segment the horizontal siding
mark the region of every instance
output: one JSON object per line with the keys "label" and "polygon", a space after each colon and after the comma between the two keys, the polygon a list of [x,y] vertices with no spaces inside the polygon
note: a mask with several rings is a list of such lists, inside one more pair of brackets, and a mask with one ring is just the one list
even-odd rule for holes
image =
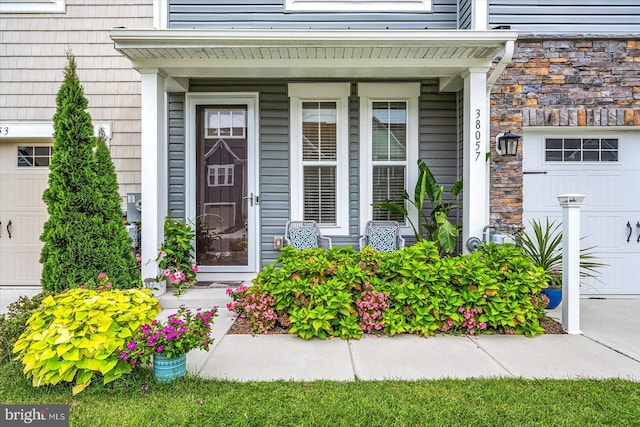
{"label": "horizontal siding", "polygon": [[133,28],[151,28],[153,20],[152,0],[67,0],[65,13],[0,14],[0,122],[18,122],[51,121],[56,107],[56,95],[63,80],[63,70],[66,63],[66,51],[71,50],[76,58],[78,75],[89,103],[88,111],[94,123],[110,123],[112,127],[111,153],[118,177],[124,207],[124,196],[129,192],[140,192],[140,74],[131,68],[131,63],[113,48],[113,42],[109,37],[109,29],[121,26]]}
{"label": "horizontal siding", "polygon": [[387,29],[455,29],[457,25],[457,8],[455,0],[433,0],[433,12],[427,13],[356,13],[352,12],[332,13],[304,12],[284,13],[284,0],[169,0],[169,28],[240,28],[245,29],[268,28],[283,29],[287,28],[296,29],[308,28],[315,29]]}
{"label": "horizontal siding", "polygon": [[[438,80],[423,82],[420,103],[420,157],[427,165],[433,174],[438,184],[445,187],[444,202],[454,201],[450,195],[450,189],[458,179],[461,170],[460,166],[458,137],[459,123],[459,113],[456,93],[438,93]],[[450,220],[457,224],[461,224],[462,212],[460,209],[451,212],[449,216]],[[413,194],[414,183],[409,183],[409,194]],[[429,207],[429,201],[426,201],[426,207]]]}
{"label": "horizontal siding", "polygon": [[420,158],[425,161],[440,184],[448,188],[457,180],[457,124],[456,93],[438,93],[438,81],[423,81],[420,103]]}
{"label": "horizontal siding", "polygon": [[640,33],[640,2],[636,0],[582,0],[578,1],[560,0],[490,0],[489,15],[489,28],[501,25],[509,25],[513,29],[526,33],[579,32],[592,33],[626,32],[631,33]]}
{"label": "horizontal siding", "polygon": [[185,143],[185,96],[182,92],[177,94],[168,94],[168,206],[172,217],[177,218],[185,218],[186,212],[185,200],[186,180],[186,167],[185,162],[186,158]]}

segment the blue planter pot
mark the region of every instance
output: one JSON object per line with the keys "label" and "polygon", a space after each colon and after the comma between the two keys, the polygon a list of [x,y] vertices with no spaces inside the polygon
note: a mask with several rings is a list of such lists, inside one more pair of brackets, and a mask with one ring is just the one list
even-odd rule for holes
{"label": "blue planter pot", "polygon": [[178,378],[185,376],[186,372],[186,354],[172,358],[168,358],[159,353],[153,355],[153,367],[155,376],[158,382],[170,382]]}
{"label": "blue planter pot", "polygon": [[562,299],[562,288],[546,288],[542,289],[541,293],[545,295],[549,298],[549,303],[546,308],[549,309],[553,309],[557,307],[561,303]]}

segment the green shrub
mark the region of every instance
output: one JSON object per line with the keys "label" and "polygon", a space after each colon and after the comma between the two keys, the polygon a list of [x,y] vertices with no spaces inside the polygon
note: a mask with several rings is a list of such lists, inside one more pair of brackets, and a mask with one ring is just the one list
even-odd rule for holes
{"label": "green shrub", "polygon": [[276,262],[263,270],[245,293],[272,297],[274,309],[281,315],[286,314],[291,325],[290,331],[306,339],[314,337],[326,338],[332,336],[346,338],[358,338],[364,331],[377,333],[382,329],[389,335],[408,333],[430,336],[438,332],[458,334],[500,333],[532,335],[544,332],[538,322],[544,311],[540,299],[540,290],[546,286],[546,273],[540,268],[535,266],[520,248],[510,245],[499,246],[492,244],[470,255],[440,258],[438,245],[430,241],[422,241],[393,253],[376,252],[368,247],[357,253],[351,248],[297,250],[285,248]]}
{"label": "green shrub", "polygon": [[88,103],[77,75],[75,57],[67,52],[67,64],[64,71],[64,79],[56,98],[56,111],[53,117],[54,141],[47,189],[43,192],[43,199],[47,206],[48,218],[44,225],[40,239],[44,243],[40,256],[42,267],[41,283],[44,290],[57,292],[75,287],[95,277],[107,267],[106,273],[110,276],[114,287],[125,289],[141,284],[136,263],[130,245],[130,240],[123,220],[116,176],[108,150],[102,138],[95,138],[90,115],[87,111]]}
{"label": "green shrub", "polygon": [[16,301],[8,305],[7,309],[7,313],[0,315],[0,363],[4,363],[9,362],[12,358],[12,351],[14,344],[19,337],[26,329],[26,323],[31,315],[40,305],[42,301],[50,293],[42,292],[32,297],[22,296]]}
{"label": "green shrub", "polygon": [[75,381],[72,394],[76,394],[85,389],[96,375],[102,375],[106,384],[131,371],[131,365],[117,358],[126,343],[140,326],[153,320],[160,311],[159,302],[151,296],[149,289],[113,290],[100,291],[79,288],[54,296],[48,296],[42,302],[41,307],[34,312],[27,322],[27,328],[14,345],[13,352],[18,354],[17,360],[22,361],[24,374],[31,378],[35,387],[43,385]]}

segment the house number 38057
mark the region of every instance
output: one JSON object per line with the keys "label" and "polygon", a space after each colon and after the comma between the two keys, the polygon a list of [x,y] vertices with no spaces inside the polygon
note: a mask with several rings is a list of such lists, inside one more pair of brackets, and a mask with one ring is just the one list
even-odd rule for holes
{"label": "house number 38057", "polygon": [[475,114],[476,112],[475,119],[475,131],[474,135],[475,143],[475,151],[476,157],[475,162],[480,158],[481,150],[481,122],[480,118],[481,114],[481,110],[476,108]]}

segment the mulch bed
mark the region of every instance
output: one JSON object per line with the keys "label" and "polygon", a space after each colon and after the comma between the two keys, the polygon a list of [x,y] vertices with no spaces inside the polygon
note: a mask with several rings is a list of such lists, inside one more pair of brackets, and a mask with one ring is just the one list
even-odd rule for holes
{"label": "mulch bed", "polygon": [[[228,334],[254,334],[250,321],[248,319],[237,317],[228,332]],[[563,334],[567,333],[563,329],[561,324],[549,317],[545,317],[540,320],[540,324],[544,329],[546,334]],[[277,326],[267,332],[267,335],[280,334],[289,334],[289,327],[284,327],[278,324]]]}

